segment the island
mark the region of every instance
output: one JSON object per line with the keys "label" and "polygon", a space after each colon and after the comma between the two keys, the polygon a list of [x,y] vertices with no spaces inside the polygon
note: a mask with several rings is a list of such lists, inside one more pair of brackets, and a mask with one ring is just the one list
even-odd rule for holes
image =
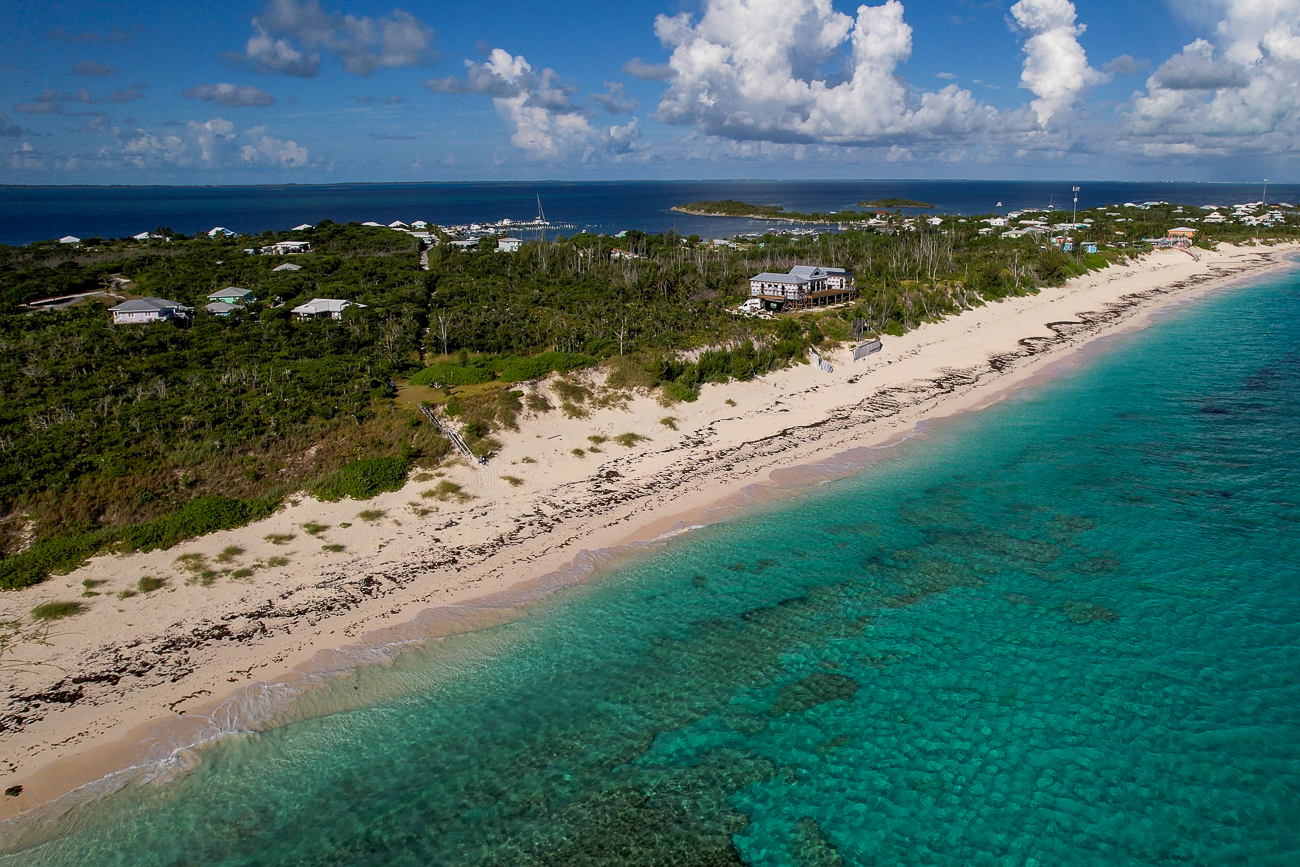
{"label": "island", "polygon": [[901,208],[932,209],[936,206],[930,203],[902,198],[892,197],[858,202],[858,206],[862,207],[879,208]]}
{"label": "island", "polygon": [[[715,217],[731,217],[813,223],[836,223],[841,221],[843,215],[816,212],[809,214],[787,211],[781,206],[752,204],[729,199],[721,200],[695,202],[673,207],[672,211],[696,216]],[[846,211],[846,215],[857,216],[854,212]]]}

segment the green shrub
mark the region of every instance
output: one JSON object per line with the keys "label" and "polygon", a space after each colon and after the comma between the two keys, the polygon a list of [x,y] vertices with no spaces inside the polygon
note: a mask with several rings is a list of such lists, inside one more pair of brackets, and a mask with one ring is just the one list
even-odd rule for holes
{"label": "green shrub", "polygon": [[390,457],[364,458],[351,462],[328,475],[313,488],[314,495],[324,501],[336,501],[346,498],[362,500],[371,498],[382,492],[398,490],[405,484],[411,461],[409,455]]}
{"label": "green shrub", "polygon": [[137,583],[138,590],[143,593],[150,593],[162,588],[167,584],[165,579],[152,576],[142,576]]}
{"label": "green shrub", "polygon": [[428,366],[411,377],[409,384],[418,386],[438,383],[444,386],[460,386],[490,382],[495,378],[494,371],[484,368],[439,362]]}
{"label": "green shrub", "polygon": [[501,381],[508,383],[514,383],[543,378],[553,372],[565,373],[595,364],[597,359],[576,353],[546,352],[530,358],[505,358],[496,363],[499,367]]}
{"label": "green shrub", "polygon": [[52,573],[72,570],[82,564],[101,549],[110,537],[103,532],[78,534],[57,537],[40,542],[25,552],[0,560],[0,589],[15,589],[35,584],[44,580]]}
{"label": "green shrub", "polygon": [[181,541],[221,530],[232,529],[269,516],[274,509],[275,502],[268,498],[244,500],[224,496],[208,495],[195,498],[175,512],[144,524],[126,528],[119,535],[119,547],[129,550],[147,551],[171,548]]}

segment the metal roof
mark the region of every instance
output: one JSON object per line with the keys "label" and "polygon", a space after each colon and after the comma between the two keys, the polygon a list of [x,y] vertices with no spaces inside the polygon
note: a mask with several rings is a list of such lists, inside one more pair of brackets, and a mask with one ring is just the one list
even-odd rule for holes
{"label": "metal roof", "polygon": [[805,278],[792,274],[762,273],[758,275],[750,278],[751,282],[755,281],[790,284],[800,284],[810,282]]}
{"label": "metal roof", "polygon": [[153,297],[148,297],[140,299],[128,301],[111,308],[111,312],[127,313],[148,312],[155,312],[165,310],[190,310],[186,306],[174,301]]}

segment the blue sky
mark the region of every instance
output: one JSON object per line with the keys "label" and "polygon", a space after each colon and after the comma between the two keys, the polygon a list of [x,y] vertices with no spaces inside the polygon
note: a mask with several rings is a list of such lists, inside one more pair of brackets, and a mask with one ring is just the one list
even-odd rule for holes
{"label": "blue sky", "polygon": [[0,183],[239,183],[643,178],[988,177],[1207,180],[1294,180],[1300,117],[1300,0],[1192,0],[1141,4],[1060,0],[841,3],[830,0],[663,0],[659,2],[394,3],[365,0],[243,0],[210,4],[10,1],[0,13]]}

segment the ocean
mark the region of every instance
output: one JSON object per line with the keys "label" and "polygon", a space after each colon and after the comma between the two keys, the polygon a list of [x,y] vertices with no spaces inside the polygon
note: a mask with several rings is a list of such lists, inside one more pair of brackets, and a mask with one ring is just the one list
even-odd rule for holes
{"label": "ocean", "polygon": [[1300,335],[1300,272],[1290,271],[1164,311],[1148,329],[1104,339],[1058,373],[986,409],[928,426],[870,468],[699,530],[531,606],[520,622],[432,643],[390,665],[361,670],[310,695],[292,721],[264,733],[230,737],[202,750],[193,772],[165,784],[133,787],[71,812],[52,841],[0,859],[0,865],[808,865],[1293,865],[1300,862]]}
{"label": "ocean", "polygon": [[702,218],[671,212],[671,207],[695,201],[731,198],[757,204],[772,204],[803,213],[854,208],[858,202],[895,197],[934,203],[937,213],[993,213],[1028,207],[1070,209],[1073,186],[1080,186],[1079,207],[1150,201],[1225,205],[1258,200],[1300,202],[1300,185],[1254,185],[1197,183],[1037,182],[1015,181],[736,181],[680,182],[584,182],[302,185],[241,187],[0,186],[0,244],[17,245],[67,236],[119,238],[162,227],[191,235],[221,226],[246,234],[288,229],[303,223],[363,221],[387,223],[420,219],[447,226],[504,219],[533,220],[538,214],[538,198],[549,221],[575,226],[563,234],[583,231],[613,234],[627,229],[721,238],[761,230],[771,224],[740,219]]}

